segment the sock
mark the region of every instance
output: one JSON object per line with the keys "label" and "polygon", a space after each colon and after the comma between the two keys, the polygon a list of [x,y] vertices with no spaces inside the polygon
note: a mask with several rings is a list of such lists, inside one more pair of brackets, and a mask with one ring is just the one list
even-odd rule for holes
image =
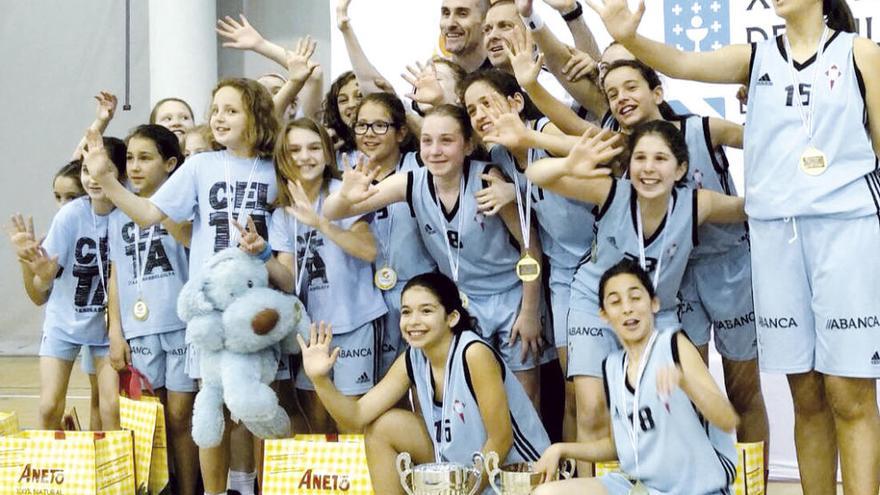
{"label": "sock", "polygon": [[228,489],[237,491],[242,495],[254,495],[254,485],[256,478],[256,472],[244,472],[229,470],[229,476]]}

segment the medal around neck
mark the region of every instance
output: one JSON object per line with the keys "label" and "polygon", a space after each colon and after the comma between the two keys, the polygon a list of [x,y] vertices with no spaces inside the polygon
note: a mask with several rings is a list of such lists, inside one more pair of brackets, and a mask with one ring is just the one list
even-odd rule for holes
{"label": "medal around neck", "polygon": [[541,272],[540,264],[530,254],[526,253],[522,257],[516,264],[516,273],[519,279],[524,282],[530,282],[538,279]]}
{"label": "medal around neck", "polygon": [[141,321],[146,321],[149,316],[149,309],[147,305],[143,300],[139,298],[135,303],[133,307],[133,315],[136,320]]}
{"label": "medal around neck", "polygon": [[398,276],[395,270],[387,265],[377,270],[374,276],[374,284],[380,289],[384,291],[390,290],[396,286],[398,280]]}
{"label": "medal around neck", "polygon": [[822,151],[810,145],[801,156],[799,161],[801,170],[806,174],[812,176],[817,176],[822,174],[828,169],[828,163],[826,155]]}

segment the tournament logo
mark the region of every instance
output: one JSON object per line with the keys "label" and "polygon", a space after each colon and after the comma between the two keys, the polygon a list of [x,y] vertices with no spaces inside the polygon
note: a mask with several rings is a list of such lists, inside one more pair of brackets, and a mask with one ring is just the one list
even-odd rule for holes
{"label": "tournament logo", "polygon": [[453,411],[457,414],[463,424],[465,421],[464,412],[465,404],[459,400],[455,398],[453,405]]}
{"label": "tournament logo", "polygon": [[671,44],[684,51],[699,52],[713,51],[730,44],[730,11],[729,0],[664,0],[664,20],[665,42]]}
{"label": "tournament logo", "polygon": [[829,89],[833,90],[835,83],[841,78],[842,74],[837,65],[833,63],[825,72],[825,74],[828,79],[829,85]]}

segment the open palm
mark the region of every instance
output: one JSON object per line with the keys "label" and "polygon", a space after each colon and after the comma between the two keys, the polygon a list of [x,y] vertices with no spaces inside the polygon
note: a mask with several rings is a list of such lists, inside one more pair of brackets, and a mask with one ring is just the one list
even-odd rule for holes
{"label": "open palm", "polygon": [[639,0],[639,5],[636,11],[632,12],[629,8],[627,0],[586,0],[586,2],[591,8],[597,12],[602,19],[609,34],[616,40],[622,42],[634,38],[638,27],[645,11],[645,5],[644,0]]}
{"label": "open palm", "polygon": [[332,335],[332,326],[322,321],[318,324],[311,322],[308,342],[305,341],[301,335],[297,334],[296,338],[300,345],[303,367],[306,374],[310,379],[314,380],[317,378],[328,376],[334,365],[338,357],[340,351],[337,347],[331,351]]}

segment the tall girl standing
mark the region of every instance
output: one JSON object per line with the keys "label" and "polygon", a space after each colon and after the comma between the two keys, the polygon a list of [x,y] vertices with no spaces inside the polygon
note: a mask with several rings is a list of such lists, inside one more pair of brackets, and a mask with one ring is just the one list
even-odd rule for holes
{"label": "tall girl standing", "polygon": [[880,49],[868,39],[858,37],[846,0],[781,0],[774,3],[777,14],[785,20],[786,33],[758,44],[728,46],[710,53],[688,53],[636,34],[645,6],[631,13],[625,0],[587,1],[601,16],[610,34],[642,61],[675,78],[749,85],[745,140],[746,210],[750,218],[753,282],[761,369],[787,375],[794,403],[796,443],[802,486],[806,494],[832,493],[835,488],[836,455],[839,448],[845,492],[875,494],[880,486],[880,419],[876,399],[876,381],[880,373],[874,354],[880,347],[880,334],[863,317],[880,314],[880,259],[876,255],[880,246],[880,184],[877,156],[880,151]]}
{"label": "tall girl standing", "polygon": [[[210,123],[216,141],[227,149],[223,151],[201,153],[192,157],[149,198],[140,197],[129,191],[113,176],[106,160],[99,154],[90,156],[86,163],[113,203],[143,229],[169,218],[179,223],[194,216],[189,271],[191,277],[196,276],[213,253],[238,243],[238,231],[234,228],[233,219],[241,224],[248,215],[252,218],[257,231],[266,236],[269,215],[277,194],[274,166],[271,158],[278,127],[271,96],[258,82],[245,79],[225,79],[213,90]],[[199,451],[206,494],[218,494],[226,491],[228,464],[226,442],[217,447]],[[199,376],[197,369],[189,368],[193,379]]]}

